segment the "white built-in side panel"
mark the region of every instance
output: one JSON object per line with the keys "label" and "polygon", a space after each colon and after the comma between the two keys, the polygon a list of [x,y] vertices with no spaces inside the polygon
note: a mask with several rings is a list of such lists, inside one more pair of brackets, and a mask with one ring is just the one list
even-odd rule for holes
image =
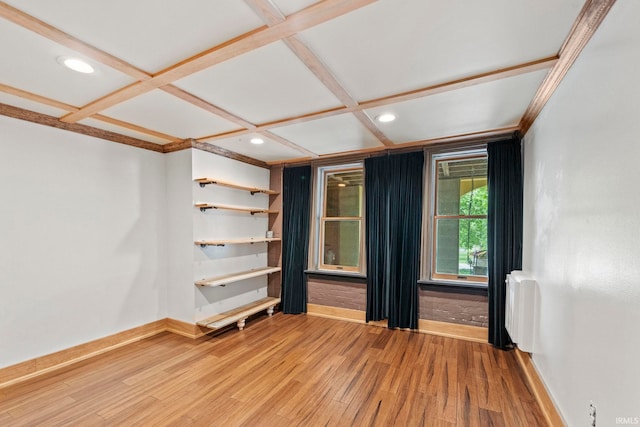
{"label": "white built-in side panel", "polygon": [[167,280],[168,310],[168,317],[190,323],[194,323],[193,302],[195,291],[191,284],[193,276],[192,236],[193,230],[192,199],[192,158],[191,149],[165,154],[166,169],[167,211],[168,221],[166,225],[168,248],[168,276]]}

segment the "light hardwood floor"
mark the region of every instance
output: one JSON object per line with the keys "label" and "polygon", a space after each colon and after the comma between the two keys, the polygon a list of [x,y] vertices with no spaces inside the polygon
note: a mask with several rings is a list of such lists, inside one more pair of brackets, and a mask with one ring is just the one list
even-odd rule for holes
{"label": "light hardwood floor", "polygon": [[42,425],[47,426],[63,425],[210,426],[370,426],[544,426],[543,416],[529,389],[512,352],[497,351],[489,345],[303,315],[295,316],[278,313],[271,318],[264,317],[250,321],[242,332],[236,330],[194,340],[166,332],[32,380],[0,390],[0,426]]}

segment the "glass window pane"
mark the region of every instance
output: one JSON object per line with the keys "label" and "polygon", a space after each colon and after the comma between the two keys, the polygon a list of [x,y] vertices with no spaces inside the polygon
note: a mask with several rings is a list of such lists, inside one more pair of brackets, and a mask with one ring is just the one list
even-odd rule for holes
{"label": "glass window pane", "polygon": [[323,265],[335,265],[353,267],[358,267],[360,258],[360,240],[361,220],[342,220],[338,221],[324,221],[324,231]]}
{"label": "glass window pane", "polygon": [[436,267],[434,271],[438,274],[442,274],[487,276],[487,219],[445,219],[436,219]]}
{"label": "glass window pane", "polygon": [[445,160],[436,161],[437,173],[437,191],[436,198],[437,215],[487,215],[487,157],[478,158]]}
{"label": "glass window pane", "polygon": [[325,209],[325,217],[362,217],[363,172],[362,168],[356,170],[342,171],[327,173],[325,177],[325,198],[326,202]]}

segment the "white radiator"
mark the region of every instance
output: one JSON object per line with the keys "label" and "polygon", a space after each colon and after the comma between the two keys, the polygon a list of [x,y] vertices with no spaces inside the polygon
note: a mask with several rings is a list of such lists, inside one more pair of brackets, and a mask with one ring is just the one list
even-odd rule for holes
{"label": "white radiator", "polygon": [[536,282],[525,273],[521,271],[513,271],[507,275],[506,284],[506,305],[505,318],[506,328],[513,342],[517,345],[520,350],[527,352],[533,352],[535,332],[535,326],[537,322],[536,315],[536,302],[537,298],[536,291],[537,286]]}

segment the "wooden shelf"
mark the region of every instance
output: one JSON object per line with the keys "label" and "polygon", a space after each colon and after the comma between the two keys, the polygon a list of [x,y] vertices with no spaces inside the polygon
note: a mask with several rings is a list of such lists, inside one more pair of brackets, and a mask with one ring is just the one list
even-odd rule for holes
{"label": "wooden shelf", "polygon": [[281,302],[281,298],[268,297],[257,301],[217,315],[198,321],[197,324],[201,326],[216,330],[229,325],[235,322],[240,330],[243,330],[247,318],[252,315],[260,312],[266,309],[269,316],[273,314],[274,307]]}
{"label": "wooden shelf", "polygon": [[206,185],[211,184],[247,191],[253,195],[257,193],[272,195],[276,195],[280,193],[279,192],[267,189],[264,189],[239,185],[211,178],[198,178],[193,181],[198,182],[201,187],[205,187]]}
{"label": "wooden shelf", "polygon": [[204,240],[193,242],[197,245],[202,247],[207,246],[224,246],[228,244],[249,244],[265,242],[269,242],[280,241],[282,238],[243,238],[239,239],[215,240]]}
{"label": "wooden shelf", "polygon": [[266,268],[261,268],[237,273],[221,276],[196,281],[195,284],[199,286],[206,286],[210,287],[221,286],[235,282],[251,278],[270,274],[281,270],[281,267],[264,267]]}
{"label": "wooden shelf", "polygon": [[258,214],[274,214],[280,212],[277,210],[272,210],[261,208],[244,207],[236,206],[224,205],[203,203],[199,203],[194,205],[199,208],[203,212],[209,209],[219,209],[250,213],[251,215]]}

